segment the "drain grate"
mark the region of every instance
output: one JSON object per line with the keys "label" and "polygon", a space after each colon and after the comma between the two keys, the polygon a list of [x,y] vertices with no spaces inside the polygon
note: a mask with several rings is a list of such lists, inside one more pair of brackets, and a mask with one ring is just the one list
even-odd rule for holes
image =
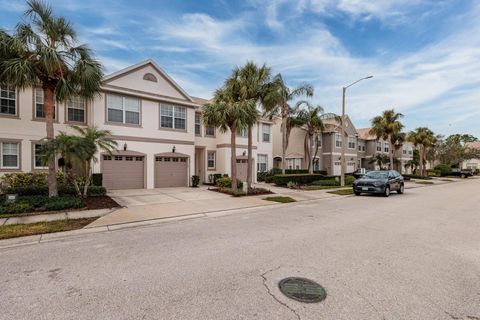
{"label": "drain grate", "polygon": [[313,303],[320,302],[326,298],[326,290],[322,286],[315,282],[311,280],[305,278],[293,277],[283,279],[279,283],[279,287],[280,291],[288,297],[295,300],[302,302],[309,303]]}

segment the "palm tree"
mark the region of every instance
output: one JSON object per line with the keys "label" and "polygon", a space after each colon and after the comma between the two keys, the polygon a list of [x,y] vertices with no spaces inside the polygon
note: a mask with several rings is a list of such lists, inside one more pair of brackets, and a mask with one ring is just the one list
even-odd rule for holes
{"label": "palm tree", "polygon": [[313,96],[314,90],[313,86],[309,84],[304,84],[291,90],[285,83],[281,75],[277,74],[274,78],[269,86],[267,87],[265,96],[263,101],[266,111],[270,117],[280,116],[282,123],[281,122],[282,140],[282,174],[285,174],[286,162],[285,160],[286,154],[288,135],[288,131],[287,133],[289,119],[295,109],[291,107],[290,103],[295,99],[304,96],[309,97]]}
{"label": "palm tree", "polygon": [[389,165],[390,169],[393,169],[393,159],[395,150],[394,146],[397,142],[397,138],[404,126],[399,120],[403,117],[403,114],[394,112],[394,109],[383,111],[382,116],[377,116],[371,120],[372,127],[369,134],[375,135],[378,139],[382,139],[389,142],[390,147],[389,150]]}
{"label": "palm tree", "polygon": [[407,137],[407,140],[415,145],[419,150],[419,155],[420,157],[419,162],[419,166],[421,175],[426,176],[426,171],[425,167],[426,163],[426,152],[428,148],[432,147],[435,143],[436,139],[435,134],[431,130],[426,127],[420,127],[410,132]]}
{"label": "palm tree", "polygon": [[[295,125],[301,127],[305,130],[304,145],[304,157],[305,161],[308,165],[307,169],[311,174],[313,171],[312,160],[316,157],[318,150],[318,135],[321,135],[325,128],[324,120],[337,117],[336,115],[329,113],[324,114],[324,109],[320,106],[314,106],[305,101],[299,101],[299,107],[300,111],[298,112],[297,116],[293,118]],[[315,138],[315,153],[313,158],[311,154],[311,141]]]}
{"label": "palm tree", "polygon": [[[394,149],[394,153],[402,148],[402,147],[406,140],[406,133],[402,132],[400,132],[392,136],[392,140],[396,142],[392,145],[392,148]],[[398,164],[402,163],[395,159],[394,158],[394,163],[398,165]],[[398,170],[401,171],[401,168]]]}
{"label": "palm tree", "polygon": [[111,154],[117,147],[117,141],[113,140],[111,132],[108,130],[101,130],[96,125],[86,127],[72,126],[73,129],[79,133],[82,143],[80,159],[83,164],[83,167],[85,174],[86,181],[84,187],[83,194],[84,198],[87,194],[88,187],[91,182],[91,174],[92,162],[98,161],[96,155],[100,150]]}
{"label": "palm tree", "polygon": [[213,103],[206,105],[202,114],[204,125],[211,126],[218,128],[223,132],[230,130],[231,136],[231,170],[232,188],[233,192],[237,192],[236,147],[236,137],[237,129],[246,128],[250,123],[254,122],[257,118],[256,102],[254,100],[238,101],[236,98],[231,86],[227,86],[227,82],[224,87],[216,90]]}
{"label": "palm tree", "polygon": [[[18,23],[12,36],[4,30],[0,30],[0,83],[4,83],[20,88],[41,86],[44,94],[44,111],[46,123],[46,136],[49,140],[54,138],[54,101],[63,102],[75,96],[80,96],[88,100],[93,98],[100,90],[103,75],[100,63],[95,60],[87,46],[83,45],[77,45],[77,35],[70,22],[62,17],[58,17],[53,14],[52,8],[37,0],[26,1],[29,7],[24,15],[31,23],[22,22]],[[54,196],[58,194],[57,187],[55,162],[53,158],[48,164],[49,169],[48,176],[49,195]]]}
{"label": "palm tree", "polygon": [[[234,69],[231,76],[226,81],[226,85],[232,89],[236,100],[246,102],[244,101],[252,100],[261,105],[271,79],[271,71],[265,64],[260,67],[253,62],[249,61],[241,68],[238,67]],[[247,190],[251,189],[252,180],[253,152],[253,138],[252,129],[258,119],[259,114],[257,113],[253,123],[246,123],[248,132],[248,152],[247,175]]]}
{"label": "palm tree", "polygon": [[[117,142],[112,139],[110,130],[100,130],[95,126],[81,127],[71,126],[80,135],[69,135],[64,132],[60,132],[54,139],[47,139],[42,148],[42,158],[43,162],[47,163],[59,156],[63,159],[63,166],[67,177],[74,186],[79,196],[87,197],[88,186],[91,184],[91,172],[92,162],[97,161],[96,154],[100,151],[104,151],[110,154],[117,148]],[[77,178],[72,169],[75,164],[79,164],[84,170],[85,178],[82,191],[78,185]]]}
{"label": "palm tree", "polygon": [[375,164],[379,166],[381,171],[385,169],[384,164],[389,164],[390,159],[389,158],[389,157],[385,155],[380,153],[376,153],[373,158],[368,162],[371,164]]}

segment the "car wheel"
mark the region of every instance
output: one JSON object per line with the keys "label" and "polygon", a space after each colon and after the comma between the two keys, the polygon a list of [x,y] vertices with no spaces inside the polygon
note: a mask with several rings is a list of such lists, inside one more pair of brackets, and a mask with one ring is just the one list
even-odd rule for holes
{"label": "car wheel", "polygon": [[354,191],[354,193],[356,196],[360,196],[361,193],[357,191]]}
{"label": "car wheel", "polygon": [[399,194],[403,194],[404,192],[404,184],[401,184],[397,192]]}
{"label": "car wheel", "polygon": [[385,197],[389,197],[390,193],[390,187],[388,186],[385,187],[384,195]]}

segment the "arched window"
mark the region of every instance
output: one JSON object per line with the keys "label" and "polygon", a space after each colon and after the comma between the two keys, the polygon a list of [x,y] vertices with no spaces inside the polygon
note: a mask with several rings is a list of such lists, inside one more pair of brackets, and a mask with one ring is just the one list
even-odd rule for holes
{"label": "arched window", "polygon": [[143,80],[149,81],[156,82],[158,81],[156,77],[151,73],[147,73],[143,76]]}

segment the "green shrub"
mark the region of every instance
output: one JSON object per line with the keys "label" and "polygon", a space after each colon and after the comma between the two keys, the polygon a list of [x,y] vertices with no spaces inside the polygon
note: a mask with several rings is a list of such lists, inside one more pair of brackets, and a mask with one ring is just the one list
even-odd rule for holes
{"label": "green shrub", "polygon": [[424,176],[410,174],[402,174],[403,177],[408,179],[405,180],[412,179],[418,179],[429,180],[433,178],[426,176]]}
{"label": "green shrub", "polygon": [[87,195],[90,196],[105,196],[107,192],[105,187],[101,186],[89,186],[87,190]]}
{"label": "green shrub", "polygon": [[272,180],[277,185],[281,186],[285,186],[290,182],[292,182],[298,184],[309,184],[313,182],[314,181],[322,179],[325,176],[318,174],[286,174],[284,175],[275,175]]}
{"label": "green shrub", "polygon": [[192,187],[198,187],[200,181],[200,177],[196,175],[193,175],[191,178]]}
{"label": "green shrub", "polygon": [[64,197],[54,197],[50,198],[48,202],[45,205],[45,209],[49,211],[54,210],[60,210],[74,208],[81,208],[85,206],[84,202],[79,198],[68,196]]}
{"label": "green shrub", "polygon": [[336,180],[317,180],[315,181],[314,181],[310,184],[317,186],[340,186],[340,182]]}
{"label": "green shrub", "polygon": [[213,184],[217,185],[216,184],[216,181],[221,178],[222,178],[222,174],[216,173],[212,175],[213,179]]}
{"label": "green shrub", "polygon": [[1,212],[9,214],[9,213],[13,214],[14,213],[23,213],[30,212],[34,210],[34,207],[30,204],[26,202],[18,201],[17,202],[5,204],[0,211]]}
{"label": "green shrub", "polygon": [[452,169],[449,165],[445,164],[439,164],[434,167],[434,170],[439,172],[441,176],[446,176],[451,175],[452,171]]}
{"label": "green shrub", "polygon": [[432,177],[439,177],[441,176],[441,172],[439,170],[429,169],[427,171],[426,169],[427,176]]}
{"label": "green shrub", "polygon": [[[216,186],[220,187],[218,188],[222,188],[231,189],[232,187],[232,179],[229,177],[223,177],[216,180]],[[237,179],[237,189],[242,189],[243,187],[243,182],[239,179]]]}
{"label": "green shrub", "polygon": [[355,177],[348,175],[346,175],[345,178],[345,185],[352,185],[355,180],[356,180]]}
{"label": "green shrub", "polygon": [[[44,172],[31,172],[27,173],[19,172],[15,173],[6,174],[0,178],[0,187],[2,190],[10,188],[14,188],[39,187],[48,187],[48,182],[47,180],[48,174]],[[66,175],[62,171],[58,171],[56,176],[58,184],[61,185],[67,184],[67,179]]]}

